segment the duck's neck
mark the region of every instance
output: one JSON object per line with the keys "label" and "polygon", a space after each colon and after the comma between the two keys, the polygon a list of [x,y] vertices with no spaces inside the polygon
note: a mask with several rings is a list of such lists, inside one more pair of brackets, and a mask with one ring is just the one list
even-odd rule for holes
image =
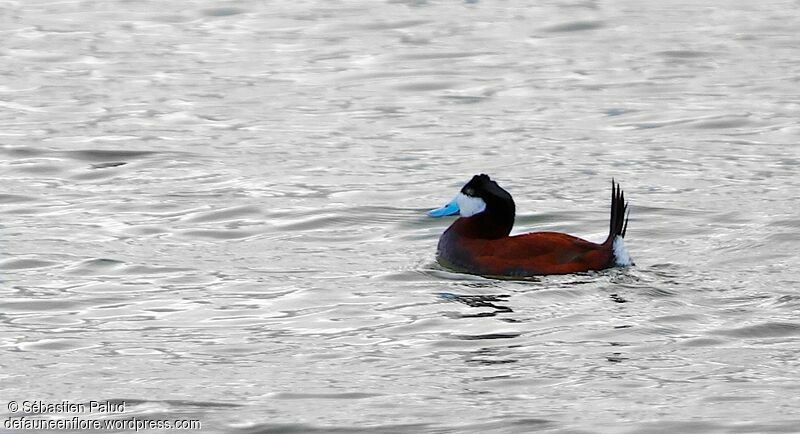
{"label": "duck's neck", "polygon": [[497,239],[506,237],[509,235],[514,223],[514,215],[504,216],[489,212],[483,212],[476,215],[469,217],[457,219],[450,228],[459,235],[468,238],[481,239]]}

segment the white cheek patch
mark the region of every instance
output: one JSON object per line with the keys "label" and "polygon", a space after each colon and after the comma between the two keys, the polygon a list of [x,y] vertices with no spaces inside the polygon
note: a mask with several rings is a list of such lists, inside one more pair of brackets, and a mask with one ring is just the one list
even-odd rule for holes
{"label": "white cheek patch", "polygon": [[483,199],[475,197],[471,197],[466,195],[460,192],[456,197],[456,201],[459,207],[461,217],[470,217],[476,214],[483,212],[486,208],[486,204]]}

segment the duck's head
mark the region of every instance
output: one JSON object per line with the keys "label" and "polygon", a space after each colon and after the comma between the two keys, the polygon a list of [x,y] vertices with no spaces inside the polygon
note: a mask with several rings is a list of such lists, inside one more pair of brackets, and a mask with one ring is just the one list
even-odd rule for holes
{"label": "duck's head", "polygon": [[482,226],[488,238],[507,236],[510,232],[513,225],[515,213],[515,204],[510,194],[501,187],[486,174],[475,175],[461,190],[452,201],[440,208],[429,211],[428,215],[432,217],[440,217],[458,214],[463,218],[473,218],[476,225]]}

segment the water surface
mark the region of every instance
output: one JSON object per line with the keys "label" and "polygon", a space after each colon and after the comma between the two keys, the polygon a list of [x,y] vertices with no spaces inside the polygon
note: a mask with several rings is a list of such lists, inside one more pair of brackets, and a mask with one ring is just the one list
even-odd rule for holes
{"label": "water surface", "polygon": [[[798,284],[800,184],[800,54],[798,2],[508,1],[182,2],[120,1],[5,1],[0,16],[0,231],[0,399],[4,404],[11,400],[126,400],[126,417],[199,419],[208,432],[794,432],[800,426]],[[627,243],[637,267],[521,282],[492,280],[447,272],[434,262],[436,241],[450,221],[427,219],[423,211],[444,204],[475,173],[489,173],[514,195],[519,213],[515,232],[555,229],[598,241],[606,237],[611,177],[620,181],[632,206]]]}

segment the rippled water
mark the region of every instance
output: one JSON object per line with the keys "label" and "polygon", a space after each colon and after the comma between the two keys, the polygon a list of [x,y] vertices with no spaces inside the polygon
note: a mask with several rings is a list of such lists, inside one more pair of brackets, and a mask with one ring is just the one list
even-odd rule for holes
{"label": "rippled water", "polygon": [[[17,1],[0,1],[0,234],[0,399],[5,420],[7,400],[126,400],[126,417],[199,418],[205,431],[530,432],[794,432],[800,424],[798,251],[800,247],[800,91],[799,2],[787,2],[406,1],[289,2]],[[447,272],[434,263],[435,243],[449,221],[427,219],[424,210],[444,204],[473,173],[490,173],[515,196],[519,214],[515,232],[553,229],[600,241],[606,235],[611,177],[620,180],[633,207],[627,240],[636,268],[518,282],[491,280]]]}

